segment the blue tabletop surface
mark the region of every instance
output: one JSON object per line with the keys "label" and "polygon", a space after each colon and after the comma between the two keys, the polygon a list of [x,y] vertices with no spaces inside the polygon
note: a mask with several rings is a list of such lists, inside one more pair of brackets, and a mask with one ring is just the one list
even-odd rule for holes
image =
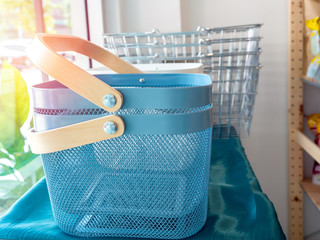
{"label": "blue tabletop surface", "polygon": [[[253,172],[247,159],[243,148],[239,139],[229,139],[225,140],[214,140],[212,144],[213,149],[211,163],[210,175],[208,217],[205,226],[198,233],[186,239],[190,240],[218,239],[229,240],[261,240],[286,239],[280,225],[273,205],[266,195],[262,191],[258,181]],[[47,189],[46,180],[42,179],[8,210],[6,215],[0,218],[0,239],[23,239],[27,240],[64,239],[85,239],[73,237],[62,232],[56,224],[52,212]],[[99,239],[126,239],[124,238],[97,238]]]}

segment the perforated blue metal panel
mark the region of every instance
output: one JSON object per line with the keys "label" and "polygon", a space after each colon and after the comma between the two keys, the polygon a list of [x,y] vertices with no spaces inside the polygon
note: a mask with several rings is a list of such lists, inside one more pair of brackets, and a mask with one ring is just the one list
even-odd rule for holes
{"label": "perforated blue metal panel", "polygon": [[184,238],[194,234],[201,229],[206,220],[207,210],[207,200],[210,153],[210,146],[212,134],[212,128],[197,133],[174,135],[125,135],[121,137],[58,152],[43,155],[42,157],[55,219],[62,230],[70,234],[84,237],[105,236],[116,236],[162,238]]}

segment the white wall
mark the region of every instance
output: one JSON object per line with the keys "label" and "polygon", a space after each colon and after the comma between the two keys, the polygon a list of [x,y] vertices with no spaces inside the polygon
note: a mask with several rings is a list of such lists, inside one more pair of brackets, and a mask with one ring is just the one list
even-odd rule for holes
{"label": "white wall", "polygon": [[274,204],[280,221],[284,231],[288,236],[288,173],[287,168],[288,164],[287,125],[287,50],[288,46],[287,39],[287,25],[288,21],[287,14],[287,1],[271,0],[266,1],[256,0],[226,0],[222,1],[202,0],[198,1],[188,0],[181,0],[182,9],[181,13],[182,19],[182,31],[195,29],[197,25],[210,26],[224,26],[255,23],[264,23],[261,32],[262,39],[261,44],[263,51],[260,59],[263,66],[260,75],[260,80],[256,100],[250,138],[242,140],[249,160],[257,177],[259,180],[263,190],[268,196]]}
{"label": "white wall", "polygon": [[[138,0],[105,0],[105,11],[116,16],[118,23],[114,23],[115,19],[109,19],[106,23],[106,31],[150,31],[155,27],[163,32],[195,30],[198,25],[213,27],[257,23],[263,23],[261,34],[263,38],[261,45],[263,52],[260,59],[263,66],[261,73],[250,137],[242,141],[254,171],[259,180],[263,190],[274,204],[281,224],[286,235],[288,235],[288,174],[287,167],[288,163],[287,148],[287,55],[288,44],[287,39],[288,11],[287,1],[271,0],[266,1],[258,0],[215,0]],[[113,24],[117,24],[121,23],[116,29]]]}
{"label": "white wall", "polygon": [[109,32],[137,32],[141,31],[145,32],[149,32],[156,28],[162,31],[181,31],[180,2],[180,0],[133,0],[104,0],[105,13],[107,17],[105,30]]}

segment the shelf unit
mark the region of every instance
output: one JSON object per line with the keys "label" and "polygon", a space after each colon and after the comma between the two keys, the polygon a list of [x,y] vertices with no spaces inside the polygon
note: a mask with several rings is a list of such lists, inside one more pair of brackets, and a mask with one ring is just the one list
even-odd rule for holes
{"label": "shelf unit", "polygon": [[[307,92],[310,96],[309,97],[305,94],[303,102],[305,105],[299,109],[299,115],[306,117],[312,113],[320,113],[320,106],[317,104],[313,104],[319,102],[320,98],[312,98],[312,96],[320,96],[320,84],[312,80],[302,76],[301,81],[304,85],[304,89],[301,91],[301,95],[304,95],[303,92]],[[307,135],[311,133],[306,125],[303,132],[303,125],[298,129],[291,128],[291,131],[295,140],[295,143],[292,142],[288,145],[292,148],[294,144],[298,144],[299,148],[307,153],[313,159],[320,163],[320,148]],[[304,179],[300,172],[298,176],[291,173],[290,178],[290,184],[293,185],[293,179],[296,180],[300,179],[300,185],[305,193],[310,199],[318,210],[320,211],[320,186],[312,184],[311,179],[306,178]],[[296,211],[291,211],[295,209],[290,209],[290,215],[294,219],[298,216],[302,216],[301,230],[302,236],[298,237],[294,237],[291,239],[303,239],[303,205],[299,208],[300,212]],[[302,159],[301,160],[300,163],[303,169],[304,161],[302,156],[296,156]],[[289,161],[290,165],[290,169],[294,169],[296,167],[292,165],[292,161]],[[301,204],[303,204],[302,200],[304,196],[299,196],[299,201],[301,198]],[[290,230],[290,235],[292,234]],[[292,198],[289,199],[292,201]]]}
{"label": "shelf unit", "polygon": [[302,132],[298,130],[296,130],[296,141],[300,146],[303,150],[304,150],[318,162],[320,163],[320,148],[313,142]]}
{"label": "shelf unit", "polygon": [[312,184],[311,179],[306,179],[301,182],[301,185],[303,189],[310,198],[311,200],[315,205],[320,212],[320,186],[319,186]]}
{"label": "shelf unit", "polygon": [[[320,100],[320,85],[305,78],[301,81],[300,79],[303,74],[304,54],[305,16],[311,16],[319,15],[314,7],[317,1],[297,0],[289,0],[289,9],[288,13],[289,17],[289,27],[288,72],[288,108],[289,166],[289,234],[288,239],[293,240],[299,240],[304,238],[304,227],[303,204],[304,195],[303,191],[307,194],[314,204],[320,211],[320,187],[311,184],[311,179],[304,179],[304,166],[308,165],[306,160],[312,160],[310,156],[320,163],[320,151],[317,145],[306,136],[310,133],[303,120],[305,115],[313,113],[320,113],[320,106],[315,106]],[[311,111],[309,95],[310,90],[314,96],[316,90],[317,100],[313,100],[311,105],[316,107]],[[308,99],[308,104],[303,100]],[[305,91],[309,94],[304,94]]]}
{"label": "shelf unit", "polygon": [[[304,133],[300,131],[296,130],[296,141],[303,150],[307,153],[315,160],[319,163],[320,163],[320,148]],[[315,185],[311,183],[311,179],[303,179],[301,183],[301,185],[305,193],[309,196],[311,200],[317,208],[319,211],[320,209],[320,186]],[[316,91],[318,91],[314,93],[319,93],[320,95],[320,84],[316,82],[311,79],[304,77],[302,77],[301,80],[303,83],[312,88]],[[318,108],[316,112],[320,112],[320,108]],[[318,99],[316,99],[316,102],[318,102]],[[312,113],[316,113],[313,110]],[[308,131],[308,128],[307,130],[304,131]],[[307,110],[310,111],[310,109]]]}

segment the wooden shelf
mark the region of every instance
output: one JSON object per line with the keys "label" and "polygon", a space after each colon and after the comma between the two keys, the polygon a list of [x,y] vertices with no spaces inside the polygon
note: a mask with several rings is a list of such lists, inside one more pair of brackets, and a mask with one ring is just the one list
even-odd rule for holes
{"label": "wooden shelf", "polygon": [[311,179],[306,179],[301,182],[301,185],[306,194],[307,194],[318,209],[320,212],[320,186],[318,185],[313,184],[311,181]]}
{"label": "wooden shelf", "polygon": [[305,77],[307,76],[302,76],[300,79],[301,81],[305,83],[313,86],[316,87],[320,88],[320,83],[319,83],[313,79],[311,78]]}
{"label": "wooden shelf", "polygon": [[297,130],[295,130],[296,138],[296,142],[312,157],[319,163],[320,163],[320,148],[303,133],[301,131]]}

